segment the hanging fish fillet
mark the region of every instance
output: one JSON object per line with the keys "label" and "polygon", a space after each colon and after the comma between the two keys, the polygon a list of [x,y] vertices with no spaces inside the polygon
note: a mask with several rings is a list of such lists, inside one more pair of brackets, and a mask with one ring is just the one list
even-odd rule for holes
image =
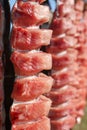
{"label": "hanging fish fillet", "polygon": [[28,2],[30,1],[24,2],[22,0],[18,2],[17,1],[13,8],[12,13],[12,18],[13,24],[20,26],[27,27],[36,25],[35,26],[43,25],[41,24],[48,22],[50,18],[50,12],[48,7],[46,6],[40,5],[39,3],[35,2]]}
{"label": "hanging fish fillet", "polygon": [[[36,76],[34,76],[23,78],[19,78],[15,79],[14,85],[14,89],[12,93],[12,98],[18,101],[26,101],[34,99],[38,97],[39,97],[39,95],[45,94],[49,92],[51,89],[53,83],[53,79],[49,76],[46,75],[42,73],[40,73]],[[25,83],[26,81],[26,85]]]}
{"label": "hanging fish fillet", "polygon": [[42,29],[42,30],[37,28],[33,29],[35,28],[26,28],[18,27],[14,26],[12,31],[11,38],[11,44],[13,48],[13,49],[20,50],[29,50],[27,51],[40,48],[42,46],[46,46],[50,44],[51,34],[52,36],[52,31],[50,30]]}
{"label": "hanging fish fillet", "polygon": [[39,26],[47,22],[49,22],[50,16],[50,12],[49,7],[43,5],[39,5],[46,0],[36,0],[26,1],[18,0],[15,4],[12,10],[12,19],[13,25],[11,35],[11,41],[12,51],[13,51],[10,58],[14,66],[15,71],[15,75],[18,77],[15,80],[11,97],[12,97],[13,101],[13,103],[10,110],[10,117],[12,125],[12,130],[49,130],[51,129],[50,120],[48,117],[49,111],[51,107],[52,101],[44,95],[48,93],[51,89],[53,84],[53,80],[51,77],[44,74],[40,71],[46,70],[50,70],[52,67],[52,58],[51,54],[49,54],[40,50],[41,46],[46,46],[50,44],[50,40],[52,35],[52,30],[50,29],[40,29]]}
{"label": "hanging fish fillet", "polygon": [[[54,13],[53,19],[51,24],[49,28],[53,30],[52,40],[51,38],[51,43],[46,49],[46,51],[52,54],[52,60],[53,64],[51,74],[49,74],[53,77],[54,81],[53,87],[51,91],[47,95],[52,101],[52,106],[50,111],[49,116],[51,120],[51,130],[70,130],[74,127],[76,123],[80,123],[79,120],[81,120],[81,119],[84,114],[84,109],[86,104],[87,86],[86,76],[87,72],[86,73],[87,68],[86,63],[87,62],[85,52],[87,52],[86,41],[85,29],[86,29],[84,22],[85,20],[83,19],[84,11],[83,13],[84,7],[84,2],[81,0],[77,0],[76,4],[74,0],[60,0],[62,1],[57,0],[58,3],[56,11]],[[85,48],[85,49],[82,48],[86,47]]]}

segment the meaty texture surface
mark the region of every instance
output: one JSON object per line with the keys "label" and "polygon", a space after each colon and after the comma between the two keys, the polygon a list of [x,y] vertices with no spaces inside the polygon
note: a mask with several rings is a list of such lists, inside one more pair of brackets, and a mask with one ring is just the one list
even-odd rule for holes
{"label": "meaty texture surface", "polygon": [[19,75],[23,75],[21,76],[25,75],[26,76],[33,75],[43,70],[50,70],[52,66],[52,61],[51,54],[49,54],[42,52],[35,52],[37,51],[33,52],[23,53],[15,51],[14,51],[11,56],[11,60],[14,65],[16,74]]}
{"label": "meaty texture surface", "polygon": [[52,53],[56,54],[57,53],[65,50],[69,48],[73,48],[77,46],[78,46],[77,43],[77,39],[71,36],[66,36],[64,33],[63,35],[65,36],[59,37],[55,37],[51,39],[51,45],[48,46],[47,49],[46,49],[48,53]]}
{"label": "meaty texture surface", "polygon": [[19,78],[15,80],[14,84],[14,88],[12,94],[12,98],[18,101],[28,101],[38,97],[39,96],[43,94],[45,94],[49,92],[50,91],[53,84],[53,79],[49,76],[45,76],[47,75],[41,73],[37,76],[33,76],[24,78]]}
{"label": "meaty texture surface", "polygon": [[54,80],[49,76],[47,76],[40,71],[49,70],[52,68],[52,58],[51,54],[41,51],[42,47],[49,45],[52,34],[52,30],[50,29],[41,29],[40,26],[41,25],[47,22],[49,22],[51,13],[48,6],[41,5],[45,0],[30,0],[25,1],[21,0],[18,0],[15,4],[12,10],[12,20],[13,24],[11,36],[11,41],[12,51],[11,58],[10,58],[14,66],[16,78],[14,82],[13,91],[11,95],[12,99],[13,99],[13,103],[10,110],[10,117],[12,125],[12,129],[10,130],[51,130],[50,120],[48,117],[49,111],[51,107],[52,102],[48,97],[47,99],[46,95],[51,89],[54,82]]}
{"label": "meaty texture surface", "polygon": [[65,67],[73,66],[72,65],[74,61],[75,63],[77,55],[78,54],[76,50],[72,49],[67,49],[67,50],[60,53],[55,54],[57,55],[53,54],[52,56],[53,60],[53,69],[55,70],[59,70]]}
{"label": "meaty texture surface", "polygon": [[12,127],[12,130],[50,130],[51,129],[50,126],[50,121],[47,117],[43,117],[39,120],[34,122],[27,122],[18,124],[14,124]]}
{"label": "meaty texture surface", "polygon": [[63,3],[61,4],[60,5],[58,8],[56,13],[59,13],[59,17],[62,17],[70,14],[71,12],[73,17],[74,16],[75,19],[75,13],[73,8],[73,4],[72,6],[68,6],[70,5],[68,4]]}
{"label": "meaty texture surface", "polygon": [[53,87],[51,91],[46,96],[52,100],[52,105],[51,109],[49,113],[49,116],[51,120],[51,130],[71,130],[74,126],[76,123],[80,123],[77,119],[81,120],[81,119],[84,114],[84,109],[86,105],[87,87],[87,79],[86,81],[87,74],[86,69],[87,71],[87,60],[86,56],[87,48],[86,42],[87,44],[86,36],[85,31],[86,33],[86,26],[84,23],[83,15],[84,3],[82,0],[77,0],[75,4],[75,0],[69,1],[71,0],[61,0],[60,5],[58,0],[58,5],[55,12],[54,13],[52,22],[50,26],[50,27],[53,31],[52,40],[51,38],[51,43],[46,49],[47,52],[52,54],[52,60],[53,64],[52,69],[50,73],[54,81]]}
{"label": "meaty texture surface", "polygon": [[44,23],[49,21],[50,16],[50,12],[48,7],[47,6],[39,5],[38,3],[34,2],[25,2],[21,1],[17,3],[16,3],[13,8],[12,13],[12,20],[15,25],[23,26],[25,27],[35,25],[40,25]]}
{"label": "meaty texture surface", "polygon": [[67,5],[71,6],[75,4],[74,1],[75,0],[61,0],[61,2],[65,4],[66,5]]}
{"label": "meaty texture surface", "polygon": [[50,40],[52,35],[52,31],[51,30],[41,29],[37,29],[33,28],[33,29],[18,27],[14,26],[12,30],[11,39],[11,45],[14,49],[19,50],[28,50],[37,49],[41,47],[42,46],[46,46],[50,44]]}
{"label": "meaty texture surface", "polygon": [[65,116],[71,115],[72,116],[76,118],[79,117],[83,116],[84,114],[82,110],[82,108],[83,110],[86,104],[86,103],[83,99],[79,98],[81,99],[76,98],[74,99],[75,98],[71,99],[68,101],[57,106],[52,107],[49,114],[49,117],[53,119],[59,119]]}
{"label": "meaty texture surface", "polygon": [[74,72],[67,68],[63,69],[62,71],[56,72],[53,73],[52,76],[55,81],[53,87],[54,88],[59,88],[63,86],[64,85],[69,84],[77,86],[76,85],[78,86],[79,84],[78,80],[78,76],[77,75],[76,76]]}
{"label": "meaty texture surface", "polygon": [[[73,25],[72,21],[70,20],[72,19],[61,17],[63,18],[55,18],[53,21],[52,26],[51,24],[50,29],[54,30],[53,31],[53,35],[56,36],[54,35],[58,35],[62,34],[68,30],[71,30]],[[66,23],[66,21],[67,21],[67,22]]]}
{"label": "meaty texture surface", "polygon": [[85,88],[82,88],[78,89],[73,86],[67,85],[65,85],[65,86],[55,91],[55,89],[52,90],[54,91],[51,91],[48,95],[48,96],[52,101],[52,106],[55,106],[63,103],[68,101],[72,99],[76,99],[80,97],[82,97],[82,99],[83,99],[87,98],[85,97],[86,93]]}
{"label": "meaty texture surface", "polygon": [[52,130],[70,130],[73,126],[74,128],[75,122],[75,118],[72,116],[67,116],[58,120],[52,120],[51,123],[52,126],[51,127]]}
{"label": "meaty texture surface", "polygon": [[36,99],[29,102],[24,102],[23,104],[19,102],[20,103],[14,103],[11,108],[11,113],[10,111],[11,115],[11,119],[12,123],[16,123],[20,122],[31,121],[38,120],[40,117],[47,116],[49,112],[51,105],[51,101],[50,99],[43,96],[40,96],[40,97]]}

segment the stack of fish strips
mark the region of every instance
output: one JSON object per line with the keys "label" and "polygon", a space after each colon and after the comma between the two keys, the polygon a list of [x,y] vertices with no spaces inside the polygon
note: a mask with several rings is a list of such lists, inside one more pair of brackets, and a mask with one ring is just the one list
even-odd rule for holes
{"label": "stack of fish strips", "polygon": [[52,30],[48,29],[40,29],[39,26],[47,22],[49,22],[50,16],[50,11],[48,7],[46,6],[40,5],[46,0],[32,0],[26,1],[18,0],[15,4],[12,10],[12,19],[13,25],[11,35],[11,43],[12,49],[11,60],[14,66],[16,78],[15,79],[13,90],[11,97],[13,98],[13,103],[10,110],[10,115],[12,126],[12,130],[20,130],[24,129],[29,130],[49,130],[51,129],[50,122],[50,118],[49,120],[48,115],[51,105],[52,101],[48,98],[42,95],[48,93],[51,89],[53,84],[53,80],[51,77],[44,74],[40,71],[46,70],[50,70],[52,67],[52,58],[51,54],[50,54],[40,51],[41,46],[46,46],[50,44],[50,40],[52,35]]}
{"label": "stack of fish strips", "polygon": [[84,109],[86,104],[87,80],[86,81],[87,73],[87,60],[86,56],[87,48],[86,46],[87,42],[87,25],[86,21],[87,17],[87,11],[83,12],[84,10],[84,2],[81,0],[77,0],[76,2],[73,0],[62,0],[60,1],[58,0],[58,7],[57,7],[53,17],[53,20],[50,27],[53,31],[53,33],[51,41],[51,45],[49,45],[46,49],[47,52],[52,54],[53,64],[51,75],[54,79],[55,83],[54,84],[51,92],[47,95],[52,101],[52,106],[49,115],[51,122],[52,130],[69,130],[73,128],[76,123],[80,123],[81,119],[84,114]]}

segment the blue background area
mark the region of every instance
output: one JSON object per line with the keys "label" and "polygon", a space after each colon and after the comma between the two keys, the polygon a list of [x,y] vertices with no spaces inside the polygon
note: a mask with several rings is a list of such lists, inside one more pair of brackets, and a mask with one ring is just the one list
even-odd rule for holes
{"label": "blue background area", "polygon": [[12,9],[13,6],[16,0],[12,0],[8,1],[10,2],[10,8]]}

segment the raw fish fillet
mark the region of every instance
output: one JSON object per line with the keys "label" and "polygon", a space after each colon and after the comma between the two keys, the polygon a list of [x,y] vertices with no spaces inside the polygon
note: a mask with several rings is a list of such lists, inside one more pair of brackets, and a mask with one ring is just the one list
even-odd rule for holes
{"label": "raw fish fillet", "polygon": [[50,18],[50,12],[49,7],[41,5],[38,4],[40,3],[32,2],[26,2],[20,1],[14,5],[12,12],[12,18],[13,24],[26,27],[37,25],[42,25],[44,23],[48,22]]}
{"label": "raw fish fillet", "polygon": [[53,83],[53,79],[49,76],[44,75],[46,74],[39,73],[39,74],[38,76],[34,76],[23,78],[17,78],[14,83],[14,86],[12,94],[12,98],[18,101],[28,101],[38,97],[39,96],[43,94],[47,93],[51,90]]}
{"label": "raw fish fillet", "polygon": [[56,37],[51,39],[51,45],[48,46],[46,50],[48,53],[52,53],[56,54],[56,53],[60,52],[69,48],[73,48],[77,47],[78,43],[77,45],[77,39],[71,36],[65,36],[61,37]]}
{"label": "raw fish fillet", "polygon": [[14,124],[12,126],[12,130],[50,130],[51,129],[50,126],[50,119],[46,117],[42,117],[42,118],[38,120],[35,122],[36,121],[32,122],[25,122],[21,124],[22,123]]}
{"label": "raw fish fillet", "polygon": [[[67,15],[70,15],[70,14],[75,16],[74,10],[72,4],[70,7],[68,4],[62,3],[62,4],[60,4],[60,6],[59,5],[57,10],[58,10],[58,12],[55,12],[59,14],[59,17],[66,17]],[[74,17],[74,20],[76,17]],[[72,13],[73,12],[73,13]],[[74,14],[73,13],[74,13]]]}
{"label": "raw fish fillet", "polygon": [[66,17],[62,18],[64,17],[61,18],[55,18],[52,23],[50,27],[51,30],[52,28],[53,32],[53,37],[56,36],[57,36],[66,32],[67,30],[71,30],[73,25],[72,21],[70,21],[72,20]]}
{"label": "raw fish fillet", "polygon": [[[52,87],[57,89],[61,87],[62,86],[69,84],[69,85],[73,85],[77,87],[80,87],[78,77],[73,70],[70,70],[67,68],[63,69],[62,71],[58,71],[53,73],[52,76],[55,81],[53,85],[54,86]],[[79,68],[77,67],[76,67],[77,70]],[[81,85],[82,85],[82,84],[81,83]],[[75,69],[75,68],[74,68],[74,69]]]}
{"label": "raw fish fillet", "polygon": [[51,30],[41,29],[37,29],[33,28],[33,29],[18,27],[14,26],[12,30],[11,39],[11,46],[17,50],[17,49],[20,50],[28,50],[37,49],[41,47],[42,46],[46,46],[50,44],[50,40],[51,38],[52,32]]}
{"label": "raw fish fillet", "polygon": [[49,97],[52,101],[52,106],[58,105],[63,103],[72,99],[75,99],[81,97],[83,99],[87,98],[86,97],[86,93],[85,88],[81,88],[79,89],[75,88],[75,86],[66,85],[62,87],[61,88],[56,90],[54,88],[53,91],[51,91],[48,95],[47,93],[48,99]]}
{"label": "raw fish fillet", "polygon": [[55,120],[51,121],[51,130],[69,130],[74,127],[74,126],[76,122],[74,117],[72,116],[68,116],[64,117],[58,120]]}
{"label": "raw fish fillet", "polygon": [[34,51],[25,53],[16,51],[14,51],[11,56],[11,60],[14,65],[15,71],[17,75],[26,76],[33,75],[37,73],[38,73],[43,70],[50,70],[52,67],[52,59],[51,54],[48,54],[44,52]]}
{"label": "raw fish fillet", "polygon": [[64,5],[68,4],[68,6],[74,5],[75,3],[75,1],[73,0],[61,0],[61,4],[62,3],[66,4]]}
{"label": "raw fish fillet", "polygon": [[52,58],[53,62],[53,68],[54,70],[58,70],[63,68],[66,67],[73,66],[73,62],[76,62],[77,57],[77,53],[78,54],[76,50],[72,49],[67,49],[69,50],[63,51],[62,52],[55,55],[53,54],[52,56],[53,60]]}
{"label": "raw fish fillet", "polygon": [[39,96],[38,98],[33,100],[29,102],[25,102],[21,103],[22,102],[16,103],[14,101],[14,103],[11,108],[10,113],[11,117],[11,121],[13,124],[16,123],[21,123],[19,122],[23,123],[21,122],[32,121],[37,120],[42,117],[45,116],[47,116],[49,112],[51,105],[51,101],[50,99],[45,97],[46,96]]}

